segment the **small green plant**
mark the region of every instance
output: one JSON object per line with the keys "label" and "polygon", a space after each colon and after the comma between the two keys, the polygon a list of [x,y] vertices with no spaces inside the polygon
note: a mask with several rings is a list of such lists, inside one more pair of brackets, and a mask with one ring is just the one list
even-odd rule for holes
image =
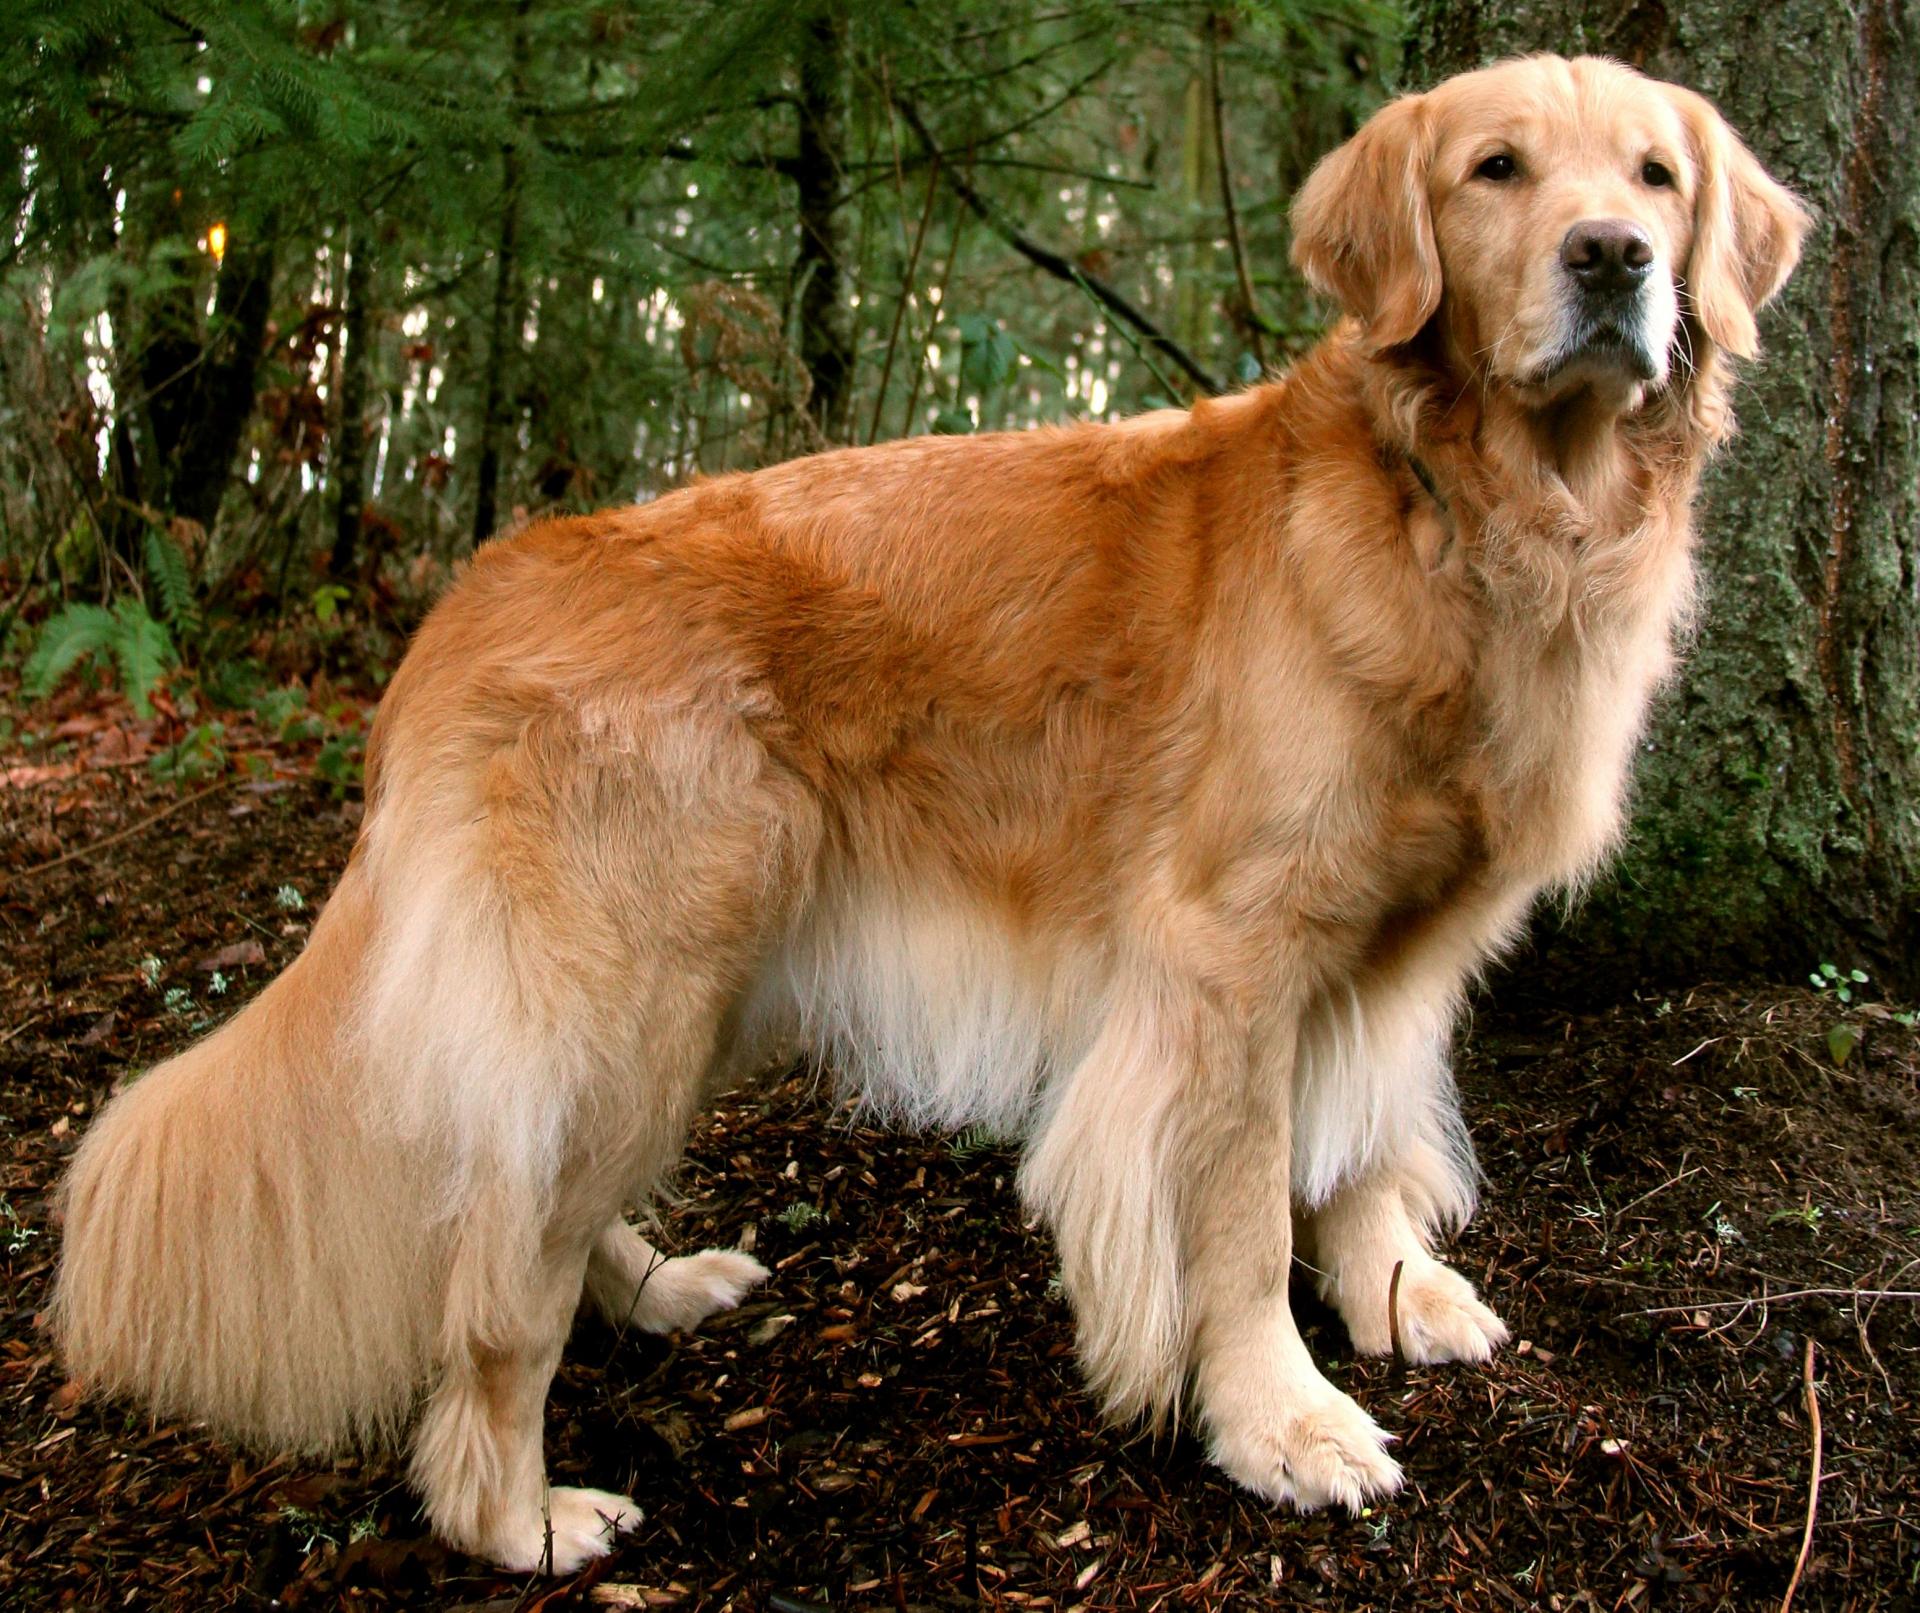
{"label": "small green plant", "polygon": [[967,1128],[951,1138],[948,1144],[948,1154],[957,1163],[964,1164],[1001,1146],[1001,1139],[985,1127],[975,1125]]}
{"label": "small green plant", "polygon": [[798,1233],[813,1225],[827,1220],[826,1214],[811,1202],[801,1201],[787,1207],[776,1218],[789,1232]]}
{"label": "small green plant", "polygon": [[350,733],[337,733],[327,738],[315,760],[315,770],[319,777],[331,785],[336,796],[343,796],[348,789],[361,785],[364,777],[364,741],[361,735]]}
{"label": "small green plant", "polygon": [[1824,1217],[1824,1209],[1810,1200],[1801,1206],[1784,1208],[1769,1215],[1769,1224],[1793,1223],[1801,1225],[1810,1231],[1817,1231]]}
{"label": "small green plant", "polygon": [[167,670],[178,661],[174,641],[166,625],[152,617],[142,601],[128,595],[110,609],[96,604],[70,604],[46,621],[23,671],[23,687],[29,698],[46,698],[81,663],[106,659],[118,668],[123,689],[139,718],[153,716],[151,697]]}
{"label": "small green plant", "polygon": [[328,583],[318,586],[310,596],[310,604],[316,621],[323,630],[337,630],[339,606],[351,596],[351,590],[341,585]]}
{"label": "small green plant", "polygon": [[148,768],[156,778],[178,782],[189,782],[217,776],[225,771],[228,758],[223,743],[225,729],[223,724],[216,722],[195,725],[182,739],[153,756]]}
{"label": "small green plant", "polygon": [[27,1225],[21,1221],[11,1203],[4,1195],[0,1195],[0,1249],[9,1255],[17,1255],[23,1252],[29,1244],[39,1237],[39,1229]]}
{"label": "small green plant", "polygon": [[1817,989],[1832,996],[1841,1004],[1850,1005],[1854,1000],[1854,987],[1868,985],[1869,975],[1856,968],[1844,972],[1831,962],[1823,961],[1809,977],[1811,984]]}
{"label": "small green plant", "polygon": [[1705,1218],[1717,1242],[1726,1245],[1743,1242],[1745,1237],[1724,1210],[1721,1202],[1717,1201],[1706,1213]]}
{"label": "small green plant", "polygon": [[295,913],[303,911],[307,904],[300,890],[292,884],[281,884],[274,893],[274,903],[282,912]]}
{"label": "small green plant", "polygon": [[303,1555],[312,1553],[319,1545],[338,1547],[341,1543],[337,1524],[320,1514],[298,1506],[282,1506],[279,1519],[304,1537],[300,1549]]}
{"label": "small green plant", "polygon": [[282,743],[298,742],[319,737],[324,731],[324,722],[308,710],[306,690],[296,684],[265,690],[254,697],[251,704],[263,727],[269,730]]}

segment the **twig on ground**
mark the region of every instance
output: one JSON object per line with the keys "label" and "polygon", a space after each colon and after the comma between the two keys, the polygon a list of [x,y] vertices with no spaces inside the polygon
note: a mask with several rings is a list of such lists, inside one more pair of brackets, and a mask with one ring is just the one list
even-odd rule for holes
{"label": "twig on ground", "polygon": [[1819,1489],[1822,1477],[1822,1429],[1817,1390],[1814,1377],[1815,1342],[1810,1336],[1805,1342],[1803,1377],[1810,1428],[1811,1462],[1805,1525],[1801,1544],[1794,1568],[1780,1606],[1780,1613],[1788,1613],[1811,1553],[1816,1520]]}
{"label": "twig on ground", "polygon": [[1396,1261],[1390,1281],[1388,1300],[1391,1356],[1397,1362],[1403,1360],[1397,1303],[1398,1292],[1404,1267],[1404,1260]]}
{"label": "twig on ground", "polygon": [[1920,1290],[1867,1289],[1863,1288],[1808,1288],[1778,1293],[1771,1293],[1740,1300],[1712,1301],[1661,1307],[1623,1313],[1627,1317],[1653,1316],[1730,1309],[1746,1310],[1761,1306],[1814,1297],[1883,1301],[1920,1301]]}
{"label": "twig on ground", "polygon": [[1693,1166],[1662,1182],[1652,1189],[1631,1200],[1612,1214],[1612,1219],[1616,1227],[1621,1218],[1629,1211],[1647,1202],[1655,1196],[1705,1169],[1705,1166]]}
{"label": "twig on ground", "polygon": [[83,859],[141,833],[169,815],[227,788],[233,781],[230,777],[224,779],[190,796],[177,799],[122,830],[8,877],[21,880],[29,879],[74,860]]}

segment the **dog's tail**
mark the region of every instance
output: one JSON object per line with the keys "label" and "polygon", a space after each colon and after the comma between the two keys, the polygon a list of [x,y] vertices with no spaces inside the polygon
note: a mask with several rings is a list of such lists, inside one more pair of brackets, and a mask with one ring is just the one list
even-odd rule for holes
{"label": "dog's tail", "polygon": [[362,1109],[349,1015],[369,962],[373,924],[367,877],[356,859],[321,916],[306,951],[261,996],[205,1041],[144,1075],[106,1106],[87,1134],[61,1191],[65,1245],[51,1315],[71,1372],[89,1388],[132,1395],[161,1415],[193,1417],[263,1447],[316,1451],[385,1441],[398,1432],[432,1366],[440,1308],[441,1225],[419,1160],[410,1162]]}

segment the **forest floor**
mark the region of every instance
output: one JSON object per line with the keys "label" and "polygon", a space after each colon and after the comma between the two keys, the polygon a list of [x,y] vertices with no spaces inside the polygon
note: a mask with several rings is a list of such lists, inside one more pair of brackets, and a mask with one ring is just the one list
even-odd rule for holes
{"label": "forest floor", "polygon": [[[392,1460],[264,1461],[188,1427],[85,1399],[65,1380],[41,1322],[58,1241],[48,1195],[90,1118],[112,1089],[232,1010],[293,956],[350,849],[358,809],[288,767],[219,783],[160,786],[96,734],[74,741],[95,760],[8,774],[0,814],[0,1607],[562,1609],[620,1607],[728,1609],[1779,1608],[1803,1543],[1815,1448],[1806,1375],[1810,1359],[1824,1472],[1797,1609],[1920,1609],[1920,1307],[1858,1291],[1920,1289],[1920,1037],[1883,1008],[1846,1009],[1803,986],[1719,984],[1612,1004],[1509,978],[1480,1003],[1460,1054],[1461,1085],[1487,1176],[1482,1210],[1453,1253],[1513,1327],[1515,1343],[1489,1367],[1414,1368],[1352,1358],[1341,1327],[1299,1282],[1296,1301],[1319,1361],[1398,1437],[1406,1489],[1360,1516],[1271,1512],[1210,1470],[1191,1434],[1159,1439],[1104,1427],[1078,1383],[1049,1243],[1022,1218],[1009,1153],[980,1139],[906,1136],[872,1129],[803,1075],[724,1095],[696,1127],[662,1238],[674,1252],[747,1240],[776,1274],[743,1308],[684,1338],[623,1337],[583,1322],[553,1392],[548,1445],[555,1479],[631,1492],[647,1510],[639,1533],[574,1583],[512,1581],[431,1543]],[[1828,1034],[1843,1016],[1861,1042],[1836,1066]]]}

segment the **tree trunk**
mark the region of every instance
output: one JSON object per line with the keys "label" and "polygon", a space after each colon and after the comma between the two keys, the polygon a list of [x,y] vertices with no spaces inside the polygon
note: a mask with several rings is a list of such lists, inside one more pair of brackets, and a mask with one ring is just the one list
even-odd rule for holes
{"label": "tree trunk", "polygon": [[344,349],[341,362],[337,425],[332,437],[333,471],[336,488],[335,530],[329,558],[329,575],[337,579],[351,575],[356,562],[365,496],[365,414],[371,329],[367,304],[370,293],[372,244],[370,227],[364,223],[345,232],[349,254],[344,282],[345,311],[341,334]]}
{"label": "tree trunk", "polygon": [[[477,546],[493,534],[497,521],[498,488],[510,369],[518,370],[524,315],[518,294],[521,211],[521,158],[511,143],[502,150],[502,201],[486,359],[472,542]],[[528,53],[527,20],[531,0],[519,0],[512,42],[508,86],[515,107],[524,101]]]}
{"label": "tree trunk", "polygon": [[233,459],[255,410],[258,369],[272,309],[276,233],[270,222],[261,224],[257,237],[233,241],[217,274],[213,312],[204,337],[199,333],[191,286],[163,303],[150,318],[149,337],[141,350],[140,365],[148,399],[148,416],[159,462],[152,492],[167,511],[212,528],[227,487]]}
{"label": "tree trunk", "polygon": [[840,200],[845,130],[845,22],[837,3],[831,0],[817,9],[802,31],[798,68],[799,122],[797,154],[791,170],[798,194],[799,241],[792,272],[798,300],[800,357],[812,380],[807,408],[822,433],[831,440],[844,439],[852,355],[842,294],[842,267],[836,215]]}
{"label": "tree trunk", "polygon": [[499,238],[496,250],[495,283],[489,328],[472,542],[477,546],[493,534],[497,519],[497,495],[508,378],[506,371],[519,354],[522,322],[515,298],[519,219],[518,162],[512,151],[503,160],[503,199]]}
{"label": "tree trunk", "polygon": [[1816,206],[1820,219],[1793,283],[1761,320],[1763,349],[1737,399],[1743,433],[1707,478],[1699,525],[1706,614],[1684,678],[1663,702],[1640,768],[1632,838],[1613,876],[1566,926],[1574,942],[1625,978],[1649,970],[1669,979],[1754,969],[1800,975],[1822,960],[1869,969],[1876,981],[1909,995],[1920,985],[1920,328],[1920,0],[1528,0],[1415,0],[1410,35],[1410,75],[1420,83],[1522,49],[1609,54],[1708,94],[1772,172]]}

